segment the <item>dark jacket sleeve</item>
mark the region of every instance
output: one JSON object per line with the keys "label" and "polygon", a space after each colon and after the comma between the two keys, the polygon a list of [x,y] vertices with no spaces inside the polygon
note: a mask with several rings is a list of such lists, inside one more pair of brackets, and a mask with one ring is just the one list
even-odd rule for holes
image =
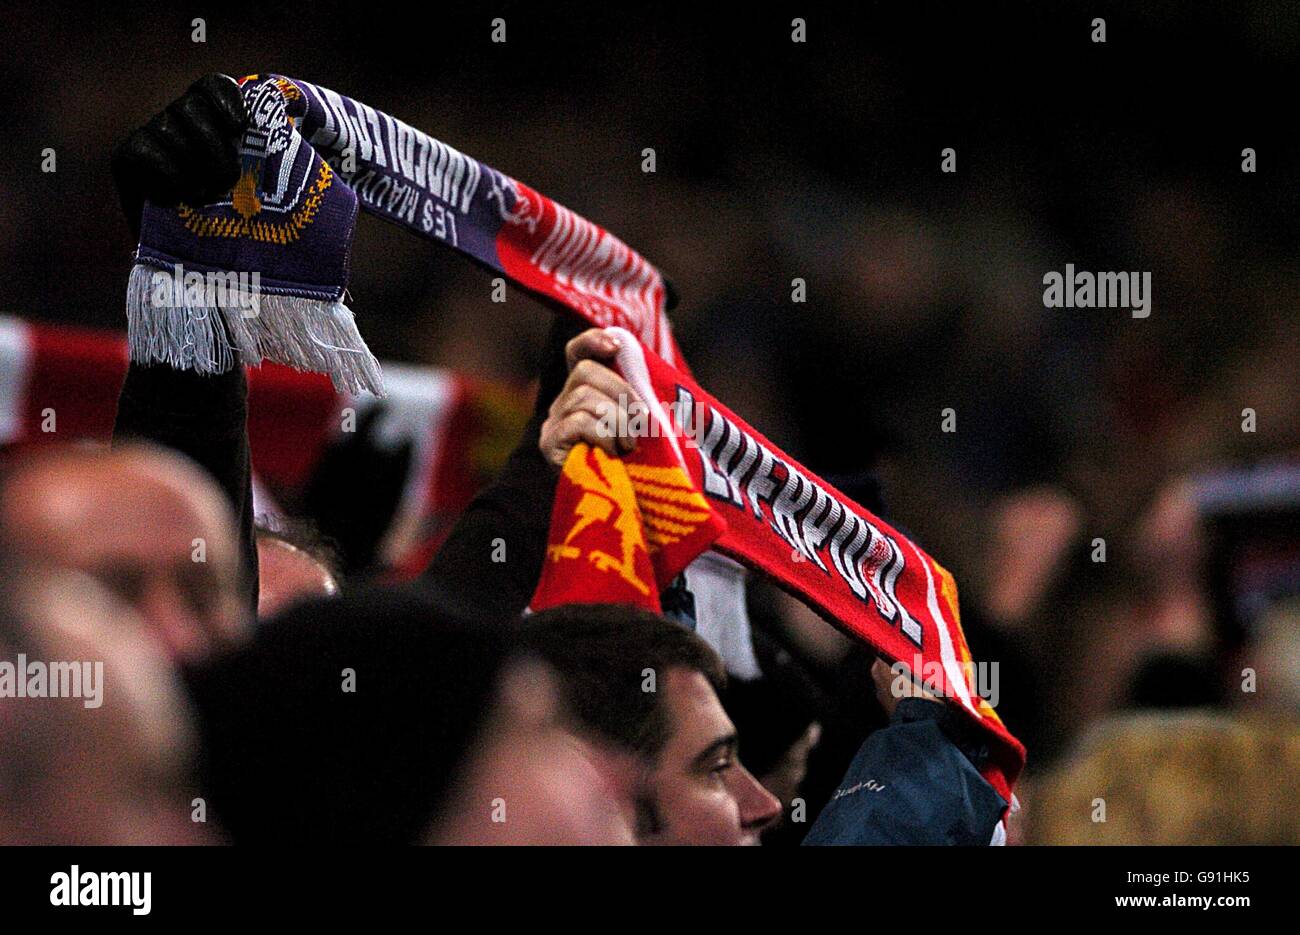
{"label": "dark jacket sleeve", "polygon": [[522,612],[535,591],[543,563],[557,476],[543,458],[538,447],[539,433],[550,406],[568,378],[564,352],[566,342],[588,326],[562,315],[553,323],[542,358],[537,404],[519,442],[498,477],[471,502],[422,576],[424,582],[458,598],[476,611],[498,619],[508,619]]}
{"label": "dark jacket sleeve", "polygon": [[802,843],[809,845],[985,845],[991,844],[996,826],[1007,804],[980,775],[975,764],[987,755],[974,731],[948,705],[922,699],[908,698],[900,700],[888,725],[867,737],[844,778]]}
{"label": "dark jacket sleeve", "polygon": [[120,394],[113,434],[114,445],[133,440],[144,440],[171,448],[189,457],[211,474],[228,498],[237,519],[240,558],[246,606],[255,617],[258,598],[257,555],[255,545],[250,453],[247,429],[248,387],[244,368],[240,365],[221,375],[205,375],[160,364],[149,366],[131,363]]}

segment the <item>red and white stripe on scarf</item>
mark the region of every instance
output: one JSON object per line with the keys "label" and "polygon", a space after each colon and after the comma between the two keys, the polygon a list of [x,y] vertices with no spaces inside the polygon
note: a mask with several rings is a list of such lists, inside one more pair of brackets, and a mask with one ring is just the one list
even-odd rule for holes
{"label": "red and white stripe on scarf", "polygon": [[[390,394],[383,401],[365,394],[355,397],[336,392],[327,376],[270,364],[249,369],[249,434],[256,493],[265,490],[282,495],[302,490],[327,448],[344,430],[345,421],[360,423],[370,407],[382,407],[373,440],[379,445],[410,445],[412,457],[396,510],[383,540],[384,559],[399,569],[419,570],[438,543],[429,534],[443,533],[485,481],[479,442],[492,421],[522,424],[527,414],[515,391],[442,369],[386,363]],[[107,441],[112,433],[117,397],[128,366],[125,338],[119,333],[30,322],[0,314],[0,447],[30,445],[54,441]],[[509,418],[495,419],[490,411],[510,409]],[[255,508],[259,515],[269,511],[264,497]]]}

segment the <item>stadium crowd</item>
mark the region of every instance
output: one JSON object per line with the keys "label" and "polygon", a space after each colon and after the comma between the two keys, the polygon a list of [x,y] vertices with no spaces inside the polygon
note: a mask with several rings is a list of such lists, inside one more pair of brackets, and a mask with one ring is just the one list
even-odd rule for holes
{"label": "stadium crowd", "polygon": [[[0,701],[0,843],[388,842],[393,843],[1300,843],[1300,621],[1293,528],[1300,505],[1300,334],[1294,327],[1293,211],[1243,202],[1194,164],[1121,192],[1091,173],[1068,224],[1030,207],[1057,179],[1017,177],[1025,162],[1007,150],[988,183],[917,204],[904,180],[878,187],[867,210],[832,172],[806,171],[785,194],[746,199],[714,176],[667,177],[642,211],[626,181],[576,196],[627,130],[566,118],[590,146],[575,163],[555,163],[522,113],[507,139],[467,120],[446,133],[525,162],[656,258],[690,297],[673,319],[700,379],[860,502],[905,526],[962,581],[963,624],[977,659],[997,662],[998,712],[1031,752],[1016,803],[1004,802],[980,776],[981,745],[944,705],[784,593],[754,577],[716,597],[728,623],[710,633],[666,593],[664,617],[613,605],[575,605],[524,615],[542,566],[555,479],[567,451],[580,440],[616,456],[636,441],[601,432],[599,418],[628,397],[604,334],[531,307],[497,341],[482,341],[485,289],[466,272],[411,274],[394,240],[357,251],[356,266],[386,307],[420,293],[416,315],[379,314],[377,350],[536,386],[529,418],[491,482],[470,502],[415,578],[397,585],[375,548],[362,558],[301,526],[277,527],[256,515],[243,368],[215,377],[133,363],[118,396],[111,447],[57,445],[6,453],[0,480],[0,660],[102,660],[102,700]],[[105,293],[133,245],[143,199],[170,204],[229,188],[242,105],[207,79],[122,140],[112,164],[126,225],[85,240]],[[1045,313],[1028,270],[1060,268],[1072,249],[1103,257],[1137,253],[1156,270],[1158,312],[1143,333]],[[818,289],[819,315],[775,313],[766,269],[796,270]],[[789,168],[767,139],[731,153],[732,164]],[[43,283],[52,302],[71,306],[86,283]],[[703,161],[716,130],[687,127]],[[957,407],[958,431],[939,431],[944,407]],[[106,144],[122,127],[85,120]]]}

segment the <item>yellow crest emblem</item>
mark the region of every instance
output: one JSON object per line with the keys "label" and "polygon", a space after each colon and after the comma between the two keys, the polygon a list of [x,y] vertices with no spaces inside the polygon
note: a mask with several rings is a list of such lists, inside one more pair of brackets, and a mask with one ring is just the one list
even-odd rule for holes
{"label": "yellow crest emblem", "polygon": [[581,558],[584,551],[573,542],[593,524],[607,524],[618,536],[618,555],[609,550],[589,548],[585,557],[600,571],[613,571],[642,595],[650,594],[650,585],[637,568],[637,552],[649,555],[636,506],[636,498],[626,468],[621,461],[608,457],[601,450],[578,444],[565,461],[561,478],[579,487],[581,494],[573,508],[574,520],[562,542],[547,545],[547,556],[552,561]]}

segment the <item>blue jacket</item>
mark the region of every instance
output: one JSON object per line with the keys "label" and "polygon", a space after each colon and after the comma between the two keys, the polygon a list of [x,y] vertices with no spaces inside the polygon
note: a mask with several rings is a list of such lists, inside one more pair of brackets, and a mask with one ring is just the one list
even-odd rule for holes
{"label": "blue jacket", "polygon": [[847,774],[803,841],[803,845],[989,845],[1007,804],[981,776],[976,766],[987,754],[975,732],[948,705],[917,698],[900,699],[889,724],[868,736],[850,765]]}

